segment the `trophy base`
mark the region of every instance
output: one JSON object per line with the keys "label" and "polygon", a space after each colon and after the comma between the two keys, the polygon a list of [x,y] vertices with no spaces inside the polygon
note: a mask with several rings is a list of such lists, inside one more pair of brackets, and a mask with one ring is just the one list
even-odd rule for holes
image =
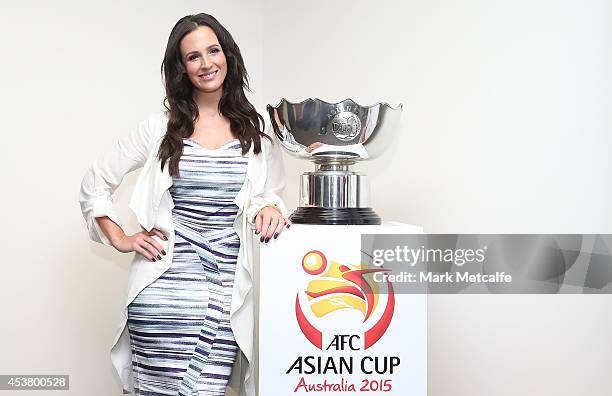
{"label": "trophy base", "polygon": [[297,224],[343,225],[381,225],[381,218],[376,214],[372,208],[333,208],[311,207],[298,207],[290,217],[291,222]]}

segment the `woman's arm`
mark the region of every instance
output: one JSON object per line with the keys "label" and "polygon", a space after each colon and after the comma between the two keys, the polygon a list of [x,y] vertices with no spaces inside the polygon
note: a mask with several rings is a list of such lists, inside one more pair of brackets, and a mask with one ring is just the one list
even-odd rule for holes
{"label": "woman's arm", "polygon": [[[160,128],[161,115],[156,114],[139,123],[137,129],[129,135],[119,140],[113,149],[99,156],[92,164],[83,177],[79,194],[79,201],[82,213],[88,228],[90,238],[94,241],[116,248],[121,251],[139,251],[130,247],[134,241],[128,241],[122,229],[113,203],[112,194],[120,184],[126,174],[143,166],[152,147],[156,128]],[[140,237],[145,244],[147,237],[153,242],[147,242],[162,252],[161,246],[147,235],[159,230],[153,230]],[[150,258],[154,257],[153,253],[156,249],[151,249],[148,255],[143,251],[138,252]],[[160,237],[165,238],[161,233]]]}
{"label": "woman's arm", "polygon": [[107,216],[101,217],[96,217],[95,220],[103,234],[112,246],[116,246],[116,244],[126,235],[120,225],[116,223]]}
{"label": "woman's arm", "polygon": [[[266,145],[266,178],[263,192],[255,196],[246,215],[249,223],[255,227],[256,234],[261,234],[260,239],[263,243],[269,241],[271,237],[276,237],[281,233],[285,226],[289,227],[290,223],[286,207],[282,198],[282,193],[285,187],[284,168],[280,146],[277,141],[270,142],[264,138],[262,140],[262,146]],[[266,133],[274,140],[271,124],[267,116],[263,118],[266,120]]]}
{"label": "woman's arm", "polygon": [[104,234],[110,241],[112,246],[122,253],[137,252],[151,261],[161,260],[161,255],[167,255],[162,246],[151,237],[157,236],[165,240],[169,240],[160,230],[153,228],[149,233],[145,230],[130,236],[126,235],[121,227],[108,217],[104,216],[95,218],[100,228]]}

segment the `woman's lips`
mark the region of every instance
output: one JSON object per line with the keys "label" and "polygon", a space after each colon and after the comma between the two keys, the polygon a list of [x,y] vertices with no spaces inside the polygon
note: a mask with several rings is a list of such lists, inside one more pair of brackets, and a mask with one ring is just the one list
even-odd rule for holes
{"label": "woman's lips", "polygon": [[215,71],[214,72],[201,75],[198,76],[205,81],[207,81],[211,80],[215,78],[218,71],[219,70]]}

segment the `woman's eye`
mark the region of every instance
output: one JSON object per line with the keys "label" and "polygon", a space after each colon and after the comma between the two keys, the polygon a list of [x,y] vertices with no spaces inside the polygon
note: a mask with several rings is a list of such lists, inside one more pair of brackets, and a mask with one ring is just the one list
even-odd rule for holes
{"label": "woman's eye", "polygon": [[215,48],[211,50],[210,53],[214,54],[219,52],[220,50],[217,48]]}
{"label": "woman's eye", "polygon": [[198,55],[197,55],[193,54],[195,55],[190,55],[188,58],[189,61],[194,60],[198,58]]}

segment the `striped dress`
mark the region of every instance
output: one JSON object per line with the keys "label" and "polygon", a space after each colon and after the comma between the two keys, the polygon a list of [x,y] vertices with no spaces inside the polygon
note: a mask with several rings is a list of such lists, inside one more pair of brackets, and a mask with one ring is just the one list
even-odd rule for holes
{"label": "striped dress", "polygon": [[176,237],[171,266],[165,273],[142,291],[128,307],[128,325],[133,357],[132,361],[135,395],[150,395],[211,396],[224,395],[238,349],[230,326],[229,315],[235,268],[240,242],[232,227],[239,208],[232,202],[241,188],[246,175],[247,159],[241,155],[241,146],[236,138],[218,149],[210,150],[189,139],[184,139],[184,151],[179,163],[180,178],[174,177],[170,193],[174,201],[173,216]]}

